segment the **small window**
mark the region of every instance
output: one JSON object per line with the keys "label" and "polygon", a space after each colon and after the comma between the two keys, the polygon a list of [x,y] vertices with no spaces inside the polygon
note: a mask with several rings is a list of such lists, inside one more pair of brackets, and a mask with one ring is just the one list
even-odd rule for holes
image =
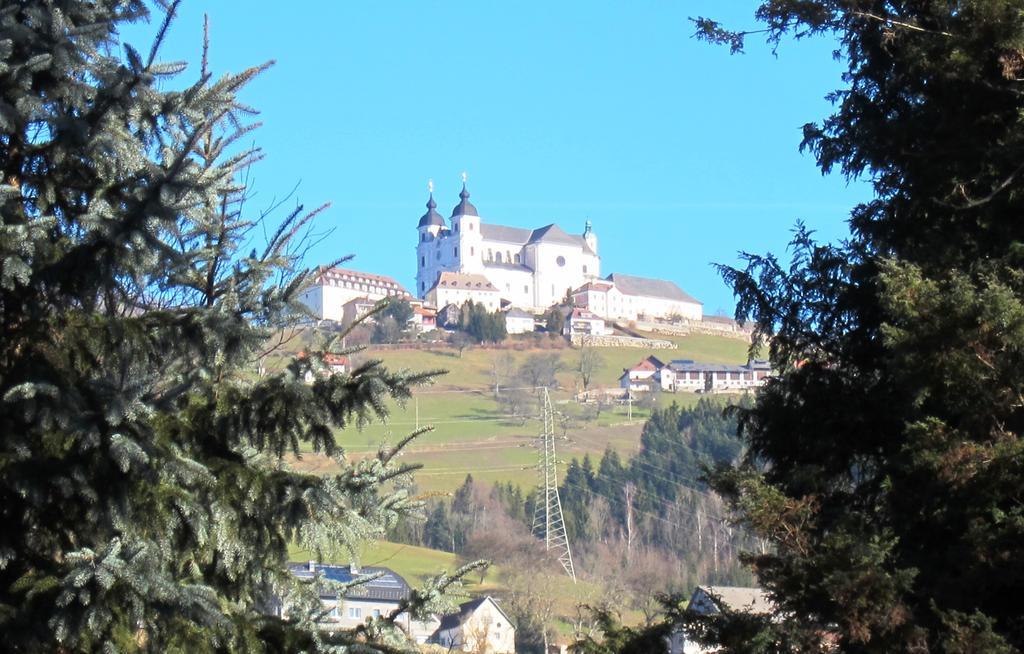
{"label": "small window", "polygon": [[588,270],[587,266],[585,265],[583,265],[582,270],[584,274],[587,274]]}
{"label": "small window", "polygon": [[454,250],[454,255],[457,259],[458,255],[458,247],[455,247]]}
{"label": "small window", "polygon": [[493,261],[493,251],[490,249],[488,249],[487,256],[487,260],[489,261]]}
{"label": "small window", "polygon": [[436,254],[436,260],[440,261],[441,255],[440,251],[437,251]]}
{"label": "small window", "polygon": [[349,607],[348,614],[349,618],[355,618],[357,619],[362,617],[362,609],[355,607]]}
{"label": "small window", "polygon": [[514,255],[514,263],[519,264],[521,263],[521,257],[518,253]]}
{"label": "small window", "polygon": [[564,267],[566,263],[565,257],[561,256],[556,257],[556,262],[559,267]]}
{"label": "small window", "polygon": [[528,294],[529,292],[529,287],[528,285],[524,285],[524,293]]}
{"label": "small window", "polygon": [[469,231],[473,231],[474,229],[474,225],[471,221],[468,225],[469,229]]}
{"label": "small window", "polygon": [[470,252],[470,257],[475,256],[475,248],[471,247]]}
{"label": "small window", "polygon": [[422,256],[421,259],[421,267],[425,267],[425,256]]}
{"label": "small window", "polygon": [[381,611],[378,609],[373,609],[372,613],[374,618],[378,618],[381,617]]}
{"label": "small window", "polygon": [[455,223],[454,224],[454,230],[457,234],[459,231],[459,223],[457,222]]}
{"label": "small window", "polygon": [[495,258],[496,263],[500,263],[499,264],[503,262],[502,254],[500,251],[496,253],[496,260]]}

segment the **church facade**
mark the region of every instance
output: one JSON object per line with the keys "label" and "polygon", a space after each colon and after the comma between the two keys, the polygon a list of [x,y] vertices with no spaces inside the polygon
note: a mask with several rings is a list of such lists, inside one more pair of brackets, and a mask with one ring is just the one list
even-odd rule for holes
{"label": "church facade", "polygon": [[600,277],[600,261],[597,238],[588,220],[582,235],[570,234],[554,223],[534,230],[490,224],[482,221],[464,183],[458,203],[447,221],[436,210],[436,204],[431,193],[425,214],[420,218],[418,226],[416,293],[421,299],[438,294],[442,284],[449,286],[463,276],[483,276],[497,291],[503,304],[539,312],[560,301],[575,289]]}

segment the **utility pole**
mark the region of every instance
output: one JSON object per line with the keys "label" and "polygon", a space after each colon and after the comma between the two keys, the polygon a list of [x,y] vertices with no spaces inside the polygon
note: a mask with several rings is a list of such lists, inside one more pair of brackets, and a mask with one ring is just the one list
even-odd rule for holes
{"label": "utility pole", "polygon": [[419,418],[418,401],[418,397],[414,396],[415,418],[415,429],[418,430],[419,428]]}
{"label": "utility pole", "polygon": [[632,424],[632,397],[631,392],[627,391],[627,415],[628,413],[627,421]]}
{"label": "utility pole", "polygon": [[558,491],[556,459],[554,441],[554,425],[553,410],[548,390],[543,388],[542,431],[538,440],[538,464],[539,480],[533,528],[533,534],[544,541],[547,551],[554,550],[558,553],[558,559],[571,579],[576,583],[576,577],[566,532],[563,514]]}

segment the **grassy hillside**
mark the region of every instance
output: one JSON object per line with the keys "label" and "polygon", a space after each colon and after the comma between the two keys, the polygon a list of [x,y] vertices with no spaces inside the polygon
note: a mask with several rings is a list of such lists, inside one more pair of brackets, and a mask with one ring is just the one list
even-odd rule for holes
{"label": "grassy hillside", "polygon": [[[535,484],[533,440],[540,429],[539,421],[510,418],[494,398],[490,373],[495,357],[509,352],[517,366],[533,353],[557,354],[564,369],[558,376],[562,389],[551,394],[557,409],[569,419],[562,439],[556,444],[561,459],[566,460],[589,453],[596,458],[610,445],[628,456],[636,448],[646,411],[634,406],[630,422],[626,406],[616,406],[601,413],[596,419],[584,419],[584,409],[571,400],[578,383],[573,371],[579,360],[579,351],[571,348],[510,350],[471,347],[460,357],[454,349],[439,347],[431,350],[373,348],[356,355],[364,359],[380,359],[390,368],[398,370],[448,370],[430,386],[423,387],[405,407],[391,403],[388,422],[346,432],[339,439],[348,456],[357,457],[373,454],[383,440],[394,442],[419,426],[434,427],[407,450],[406,461],[423,464],[424,468],[416,474],[417,487],[423,492],[452,491],[470,472],[479,483],[489,485],[496,481],[511,481],[527,489]],[[739,363],[747,360],[746,343],[736,339],[702,335],[670,338],[678,345],[676,350],[650,350],[626,348],[598,348],[603,362],[594,375],[592,386],[615,387],[621,371],[651,353],[664,360],[683,358],[715,362]],[[307,452],[293,465],[310,471],[329,472],[334,461]],[[697,401],[695,394],[662,394],[660,401],[690,405]]]}

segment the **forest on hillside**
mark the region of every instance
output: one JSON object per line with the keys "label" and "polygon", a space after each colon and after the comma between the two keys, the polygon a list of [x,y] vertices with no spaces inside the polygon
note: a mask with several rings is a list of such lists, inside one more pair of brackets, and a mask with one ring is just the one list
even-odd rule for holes
{"label": "forest on hillside", "polygon": [[[749,584],[751,574],[738,563],[737,552],[760,546],[728,522],[721,501],[707,490],[701,477],[708,466],[736,461],[742,452],[730,403],[703,397],[693,408],[682,408],[675,403],[653,411],[643,430],[639,449],[631,458],[609,447],[595,463],[589,455],[569,461],[559,474],[559,491],[577,576],[596,587],[586,602],[594,606],[617,606],[644,622],[654,620],[660,607],[656,595],[689,591],[697,584]],[[547,569],[548,583],[567,583],[564,574],[532,533],[536,491],[508,483],[485,486],[474,481],[471,473],[453,496],[430,499],[425,522],[402,520],[388,533],[388,539],[453,552],[467,560],[488,559],[506,572],[510,608],[521,625],[517,652],[542,651],[543,632],[552,630],[555,617],[549,591],[535,586],[537,579],[517,571]],[[574,627],[587,629],[583,615]],[[750,401],[744,396],[739,404],[749,407]]]}

